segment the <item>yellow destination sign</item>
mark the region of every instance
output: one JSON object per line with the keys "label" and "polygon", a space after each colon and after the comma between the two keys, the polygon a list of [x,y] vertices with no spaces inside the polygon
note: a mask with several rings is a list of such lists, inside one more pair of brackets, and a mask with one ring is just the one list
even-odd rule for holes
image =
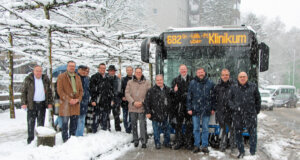
{"label": "yellow destination sign", "polygon": [[173,47],[192,46],[202,46],[221,45],[227,46],[236,45],[240,46],[240,45],[244,46],[249,44],[249,40],[248,33],[250,32],[240,31],[228,31],[224,32],[219,31],[221,32],[181,32],[169,33],[165,33],[164,38],[165,46],[169,47]]}

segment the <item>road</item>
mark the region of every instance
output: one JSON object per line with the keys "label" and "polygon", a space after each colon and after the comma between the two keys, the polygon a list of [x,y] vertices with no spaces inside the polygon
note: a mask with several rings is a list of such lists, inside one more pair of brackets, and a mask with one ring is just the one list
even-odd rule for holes
{"label": "road", "polygon": [[[298,157],[300,157],[300,108],[274,108],[274,111],[262,111],[259,117],[258,126],[258,143],[257,156],[251,159],[273,159],[300,160]],[[139,145],[139,147],[129,151],[119,158],[118,160],[155,160],[159,159],[168,160],[180,160],[189,159],[187,160],[202,159],[212,160],[219,159],[235,159],[233,154],[232,156],[228,149],[225,154],[217,150],[210,148],[210,155],[205,155],[202,153],[195,154],[190,151],[182,149],[183,150],[172,150],[167,148],[163,148],[157,151],[154,146],[153,137],[149,140],[147,149],[141,149]],[[246,147],[246,155],[249,154],[249,149],[250,148]],[[252,157],[248,156],[247,155],[246,159],[251,158]]]}

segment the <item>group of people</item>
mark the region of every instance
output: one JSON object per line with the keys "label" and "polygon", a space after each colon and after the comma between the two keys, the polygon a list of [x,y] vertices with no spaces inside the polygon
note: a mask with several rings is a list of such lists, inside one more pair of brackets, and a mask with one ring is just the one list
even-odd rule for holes
{"label": "group of people", "polygon": [[[220,74],[220,80],[216,85],[209,79],[204,68],[197,68],[195,77],[188,76],[188,69],[186,65],[182,64],[179,68],[179,76],[174,78],[171,87],[165,86],[163,75],[156,75],[155,80],[155,85],[151,88],[151,83],[144,77],[142,68],[138,67],[134,69],[129,65],[126,69],[127,75],[122,78],[116,75],[116,66],[110,65],[106,74],[106,65],[102,62],[98,67],[98,73],[88,77],[89,67],[80,65],[76,74],[75,69],[76,65],[74,61],[69,61],[67,65],[67,71],[59,75],[57,81],[57,92],[60,100],[59,115],[62,119],[62,136],[64,143],[71,136],[82,136],[85,127],[90,132],[96,133],[99,127],[103,130],[110,130],[110,121],[109,116],[112,111],[114,118],[116,131],[121,131],[120,120],[120,106],[123,110],[123,122],[126,133],[132,133],[134,146],[138,148],[140,141],[143,148],[147,148],[147,133],[146,118],[150,119],[152,123],[155,146],[156,150],[161,148],[160,133],[163,132],[164,136],[163,147],[172,148],[170,141],[170,131],[172,126],[175,130],[175,144],[172,149],[178,150],[183,147],[197,153],[201,151],[205,153],[209,153],[208,147],[210,115],[216,114],[216,119],[220,126],[220,149],[224,152],[227,146],[227,140],[229,139],[231,149],[237,146],[239,153],[238,158],[242,158],[245,154],[244,147],[244,143],[242,134],[246,128],[250,136],[250,152],[253,156],[256,152],[257,134],[257,115],[260,111],[260,96],[257,85],[248,81],[248,75],[244,72],[239,72],[236,83],[230,77],[230,71],[227,69],[223,69]],[[53,100],[49,80],[46,75],[42,75],[42,66],[35,66],[32,74],[28,75],[24,81],[24,87],[22,93],[22,100],[23,108],[28,108],[27,120],[28,122],[28,144],[34,139],[34,127],[36,117],[39,126],[44,124],[45,111],[46,107],[52,108]],[[138,120],[139,124],[140,136],[138,134]]]}
{"label": "group of people", "polygon": [[[187,74],[188,72],[186,65],[182,64],[179,68],[179,76],[173,79],[172,84],[172,89],[163,84],[163,75],[156,75],[156,85],[148,90],[144,103],[145,107],[145,113],[148,119],[152,119],[152,123],[154,132],[155,149],[161,149],[160,138],[160,131],[164,131],[164,147],[170,147],[170,124],[175,130],[175,150],[179,149],[184,146],[196,153],[200,152],[209,153],[208,147],[209,145],[209,124],[211,115],[216,114],[216,120],[219,124],[220,128],[220,149],[223,153],[227,147],[228,140],[232,151],[237,146],[239,153],[238,158],[242,158],[245,154],[243,136],[242,134],[246,128],[249,134],[250,154],[254,156],[256,152],[257,136],[257,115],[260,111],[261,98],[259,93],[258,86],[254,83],[248,82],[248,75],[244,72],[238,73],[237,81],[231,80],[229,69],[223,69],[220,74],[220,80],[216,85],[208,78],[204,68],[198,68],[196,71],[196,77],[192,77]],[[185,125],[185,132],[182,131],[183,125]],[[202,130],[199,129],[201,125]]]}

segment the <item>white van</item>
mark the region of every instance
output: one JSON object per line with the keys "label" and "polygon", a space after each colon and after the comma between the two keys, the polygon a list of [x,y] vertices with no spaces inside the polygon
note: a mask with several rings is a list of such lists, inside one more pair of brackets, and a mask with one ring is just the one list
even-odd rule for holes
{"label": "white van", "polygon": [[297,102],[297,98],[295,98],[296,88],[295,86],[287,85],[270,85],[266,87],[265,86],[264,90],[269,90],[272,96],[273,98],[274,96],[274,106],[279,107],[289,107],[294,106],[296,107]]}
{"label": "white van", "polygon": [[271,94],[269,90],[259,90],[261,98],[261,109],[264,110],[273,110],[274,102],[274,98]]}

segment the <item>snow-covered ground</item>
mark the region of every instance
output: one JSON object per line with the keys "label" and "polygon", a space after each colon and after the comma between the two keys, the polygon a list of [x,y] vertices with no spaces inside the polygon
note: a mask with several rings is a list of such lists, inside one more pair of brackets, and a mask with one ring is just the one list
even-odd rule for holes
{"label": "snow-covered ground", "polygon": [[[123,132],[115,132],[113,127],[111,132],[105,131],[99,131],[95,134],[86,134],[82,137],[72,137],[65,143],[62,142],[61,133],[56,133],[56,145],[53,147],[42,146],[36,147],[36,139],[29,145],[27,145],[27,132],[26,111],[21,109],[16,109],[16,119],[9,119],[9,111],[6,111],[0,114],[1,123],[0,124],[0,160],[13,160],[17,159],[34,160],[60,159],[64,160],[107,159],[109,160],[118,158],[122,160],[122,156],[129,152],[136,152],[133,150],[136,150],[130,142],[132,138],[132,134],[127,134]],[[286,130],[286,128],[277,125],[277,120],[268,115],[273,112],[263,112],[258,115],[258,152],[256,156],[250,156],[249,149],[250,148],[246,147],[246,155],[243,159],[252,160],[268,159],[281,160],[297,160],[300,156],[299,152],[296,152],[300,145],[299,140],[300,136],[296,133],[284,131],[287,134],[283,134],[278,130]],[[235,156],[230,156],[229,153],[224,153],[214,149],[210,148],[211,151],[208,158],[221,159],[233,158]],[[151,122],[148,120],[148,133],[152,132]],[[150,142],[154,140],[152,136],[148,143],[149,149],[154,146]],[[170,150],[170,154],[173,152],[177,154],[178,151]],[[45,126],[49,126],[49,122],[46,122]],[[157,153],[154,148],[153,153]],[[112,122],[112,127],[114,126]]]}
{"label": "snow-covered ground", "polygon": [[[0,114],[1,123],[0,124],[1,131],[0,132],[0,160],[18,160],[22,159],[39,160],[43,159],[44,160],[60,160],[58,159],[67,160],[80,160],[99,159],[97,158],[106,159],[113,159],[120,156],[127,151],[133,147],[130,142],[132,138],[132,136],[123,132],[116,132],[100,131],[95,134],[88,134],[83,137],[72,137],[65,143],[62,142],[61,133],[56,133],[56,145],[53,147],[42,146],[36,147],[36,139],[29,145],[27,145],[27,133],[26,110],[16,109],[16,119],[9,119],[9,111]],[[46,126],[50,125],[46,122]],[[13,136],[15,135],[19,135],[21,132],[20,136]]]}
{"label": "snow-covered ground", "polygon": [[[298,131],[293,130],[293,126],[288,127],[283,125],[279,122],[279,117],[274,116],[270,117],[263,113],[260,113],[258,117],[259,124],[258,129],[258,150],[260,150],[266,154],[270,159],[279,160],[299,160],[300,158],[300,137],[299,133],[296,132]],[[298,107],[295,111],[300,109]],[[268,113],[271,114],[272,112]],[[285,109],[287,108],[282,108]]]}

